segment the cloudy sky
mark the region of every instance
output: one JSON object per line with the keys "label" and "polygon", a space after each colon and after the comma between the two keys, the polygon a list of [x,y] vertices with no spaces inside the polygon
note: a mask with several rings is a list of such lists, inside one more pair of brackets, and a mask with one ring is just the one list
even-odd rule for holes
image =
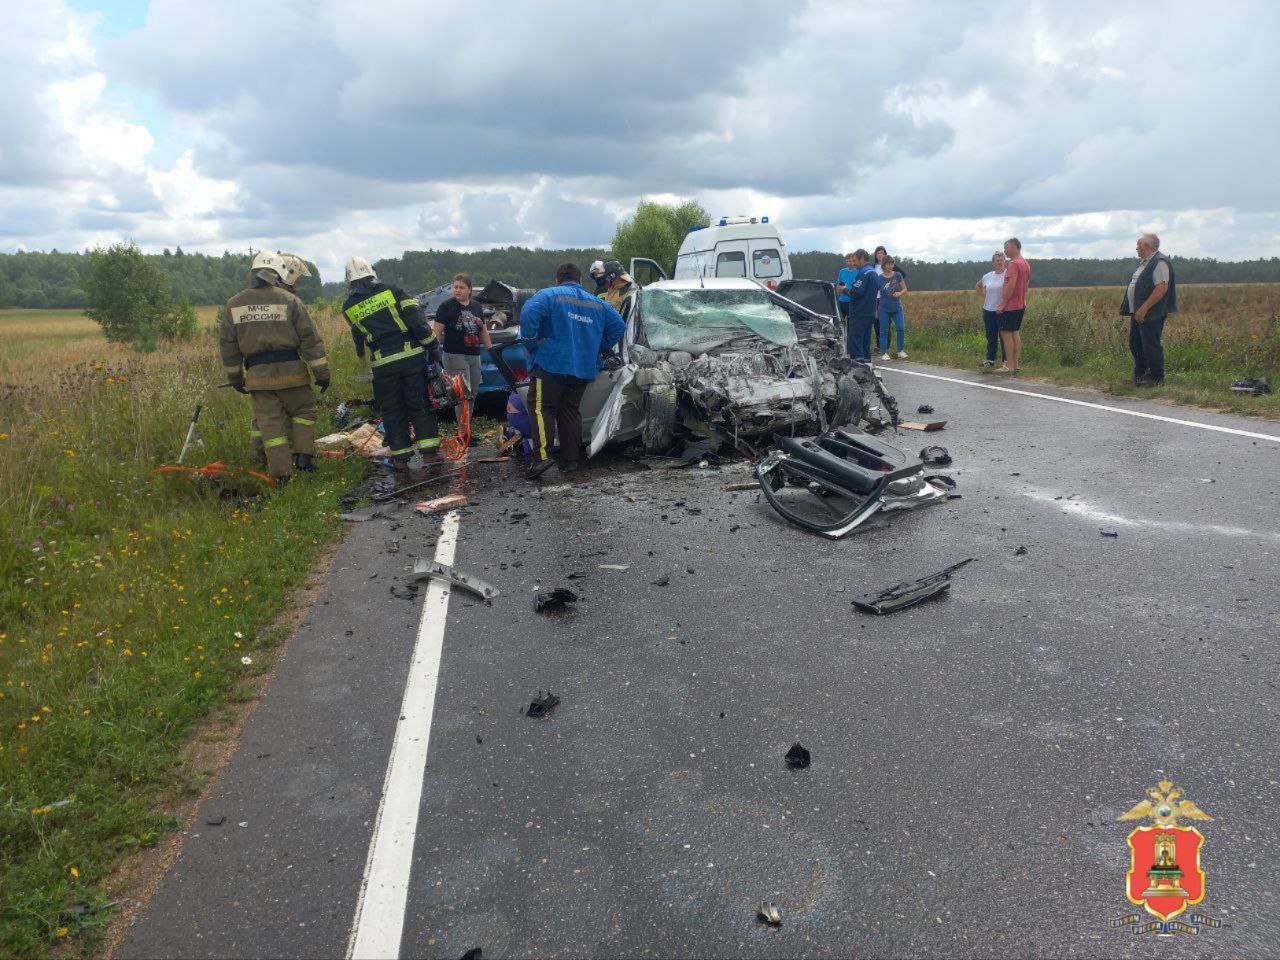
{"label": "cloudy sky", "polygon": [[712,214],[771,214],[794,251],[885,244],[902,255],[935,260],[987,255],[1003,237],[1017,233],[1031,256],[1127,256],[1137,230],[1156,228],[1168,252],[1233,259],[1280,255],[1280,55],[1280,3],[910,2],[895,3],[660,0],[634,5],[566,0],[366,0],[359,4],[330,0],[0,0],[5,30],[0,31],[0,249],[75,249],[128,237],[149,250],[293,249],[315,260],[329,276],[353,253],[374,259],[412,249],[606,244],[617,221],[641,198],[697,198]]}

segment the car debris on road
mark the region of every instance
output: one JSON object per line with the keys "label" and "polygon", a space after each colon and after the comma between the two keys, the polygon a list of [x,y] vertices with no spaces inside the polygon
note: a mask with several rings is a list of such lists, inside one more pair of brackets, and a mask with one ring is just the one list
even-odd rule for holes
{"label": "car debris on road", "polygon": [[814,438],[777,437],[778,448],[770,451],[757,465],[756,473],[759,486],[770,506],[793,524],[833,539],[847,535],[877,512],[915,508],[948,499],[950,486],[927,479],[923,462],[910,460],[902,451],[871,436],[837,428]]}
{"label": "car debris on road", "polygon": [[971,562],[974,558],[968,558],[936,573],[911,582],[905,581],[875,593],[870,593],[852,601],[855,608],[867,613],[880,615],[894,612],[919,603],[948,591],[951,586],[951,575]]}
{"label": "car debris on road", "polygon": [[551,590],[538,594],[535,600],[535,611],[542,614],[558,613],[565,610],[569,604],[577,603],[578,595],[567,588],[558,587]]}
{"label": "car debris on road", "polygon": [[809,767],[811,762],[811,756],[810,751],[803,747],[801,743],[797,742],[792,745],[784,756],[784,759],[789,769],[804,769]]}
{"label": "car debris on road", "polygon": [[767,901],[761,901],[756,910],[757,916],[762,922],[772,927],[776,927],[781,926],[782,922],[781,914],[777,906]]}
{"label": "car debris on road", "polygon": [[485,581],[445,564],[420,558],[415,563],[412,578],[416,582],[434,578],[442,580],[467,591],[490,603],[499,595],[498,589]]}
{"label": "car debris on road", "polygon": [[457,494],[451,494],[416,503],[413,509],[417,512],[423,514],[429,514],[464,506],[468,504],[468,499],[465,495]]}
{"label": "car debris on road", "polygon": [[539,690],[537,695],[525,711],[526,718],[541,719],[549,716],[554,709],[561,701],[559,697],[550,691]]}

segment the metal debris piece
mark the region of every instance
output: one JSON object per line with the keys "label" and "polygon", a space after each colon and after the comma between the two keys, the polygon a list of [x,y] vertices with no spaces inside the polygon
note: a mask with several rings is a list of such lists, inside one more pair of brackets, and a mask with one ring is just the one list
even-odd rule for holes
{"label": "metal debris piece", "polygon": [[466,495],[454,494],[439,497],[417,503],[412,507],[415,511],[424,515],[464,506],[468,503]]}
{"label": "metal debris piece", "polygon": [[942,430],[948,422],[944,420],[936,420],[934,421],[902,421],[899,425],[900,428],[926,432],[932,432]]}
{"label": "metal debris piece", "polygon": [[1267,394],[1271,392],[1271,387],[1269,381],[1266,377],[1257,377],[1238,380],[1233,382],[1230,388],[1233,392],[1250,393],[1257,395]]}
{"label": "metal debris piece", "polygon": [[776,905],[766,901],[762,901],[757,908],[757,916],[763,922],[773,927],[779,927],[782,923],[782,917]]}
{"label": "metal debris piece", "polygon": [[423,558],[415,562],[412,579],[418,582],[431,578],[442,579],[481,598],[487,602],[492,602],[499,594],[497,588],[479,578],[460,571],[448,565]]}
{"label": "metal debris piece", "polygon": [[530,704],[524,714],[528,717],[534,719],[541,719],[548,716],[560,702],[560,698],[551,692],[539,690],[537,696]]}
{"label": "metal debris piece", "polygon": [[535,612],[545,614],[563,611],[568,604],[575,603],[578,598],[577,594],[566,588],[558,588],[538,594],[535,599]]}
{"label": "metal debris piece", "polygon": [[928,465],[939,466],[950,465],[953,461],[946,448],[938,445],[931,445],[923,448],[920,453],[920,457],[921,461]]}
{"label": "metal debris piece", "polygon": [[855,607],[864,612],[874,614],[887,614],[914,605],[949,590],[951,584],[950,575],[971,562],[973,558],[968,558],[936,573],[912,582],[903,582],[876,593],[870,593],[852,602]]}
{"label": "metal debris piece", "polygon": [[803,769],[810,766],[811,758],[810,752],[797,741],[787,752],[783,757],[788,767],[792,769]]}
{"label": "metal debris piece", "polygon": [[758,487],[758,483],[754,481],[750,482],[737,482],[726,485],[725,490],[729,492],[736,492],[740,491],[753,490]]}
{"label": "metal debris piece", "polygon": [[598,564],[598,569],[604,570],[623,571],[629,569],[629,565],[625,564]]}

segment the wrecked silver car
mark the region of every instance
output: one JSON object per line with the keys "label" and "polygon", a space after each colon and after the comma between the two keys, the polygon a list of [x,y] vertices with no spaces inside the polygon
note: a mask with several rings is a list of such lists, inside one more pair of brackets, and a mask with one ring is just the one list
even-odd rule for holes
{"label": "wrecked silver car", "polygon": [[609,442],[639,440],[648,454],[668,453],[680,439],[718,439],[756,457],[775,435],[807,436],[866,420],[872,429],[896,422],[897,409],[870,366],[847,358],[839,332],[831,320],[752,281],[735,277],[658,281],[638,291],[630,311],[627,334],[620,347],[622,366],[603,371],[584,396],[582,411],[591,456]]}

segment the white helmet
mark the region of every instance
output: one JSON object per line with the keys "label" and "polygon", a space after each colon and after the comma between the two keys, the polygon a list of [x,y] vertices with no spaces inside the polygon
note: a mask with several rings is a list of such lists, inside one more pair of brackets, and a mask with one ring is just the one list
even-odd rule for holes
{"label": "white helmet", "polygon": [[288,273],[283,278],[283,283],[294,288],[301,279],[312,275],[305,261],[298,255],[292,253],[278,252]]}
{"label": "white helmet", "polygon": [[368,277],[376,279],[376,273],[368,261],[361,257],[352,257],[347,263],[345,269],[345,280],[349,284],[357,280]]}
{"label": "white helmet", "polygon": [[[288,274],[288,268],[283,257],[276,253],[264,250],[256,254],[251,265],[252,274],[268,282],[275,283],[284,282]],[[269,272],[275,276],[264,275]]]}
{"label": "white helmet", "polygon": [[598,279],[604,274],[604,264],[602,260],[596,260],[591,264],[588,272],[591,277]]}

